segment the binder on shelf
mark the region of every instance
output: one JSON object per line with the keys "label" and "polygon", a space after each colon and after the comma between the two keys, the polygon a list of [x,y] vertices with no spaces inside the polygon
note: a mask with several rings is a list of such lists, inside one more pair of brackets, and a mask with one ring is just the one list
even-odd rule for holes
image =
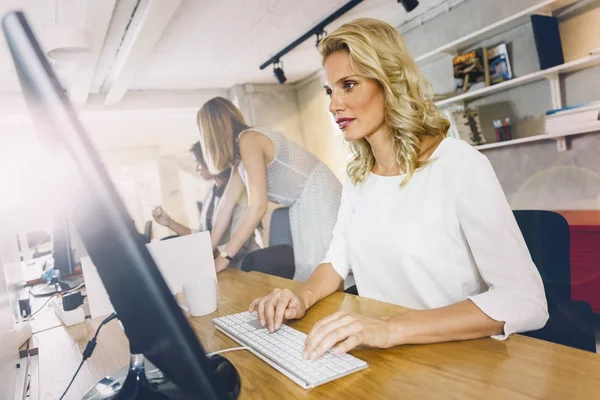
{"label": "binder on shelf", "polygon": [[547,134],[554,135],[560,135],[565,133],[578,132],[600,131],[600,101],[591,103],[566,107],[558,110],[550,110],[546,112],[545,121],[545,130]]}
{"label": "binder on shelf", "polygon": [[531,20],[540,69],[544,70],[564,63],[564,59],[558,23],[558,19],[554,17],[538,15],[532,15]]}

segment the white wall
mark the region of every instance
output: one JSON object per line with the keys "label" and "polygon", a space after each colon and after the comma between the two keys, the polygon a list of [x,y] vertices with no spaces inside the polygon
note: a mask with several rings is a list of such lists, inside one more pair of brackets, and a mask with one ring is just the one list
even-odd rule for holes
{"label": "white wall", "polygon": [[264,126],[281,132],[289,139],[299,144],[317,156],[343,181],[348,150],[344,140],[328,111],[328,99],[324,93],[321,71],[314,74],[295,84],[287,85],[240,85],[230,89],[229,94],[231,100],[241,109],[248,124],[254,126]]}
{"label": "white wall", "polygon": [[301,145],[305,144],[303,133],[303,122],[298,111],[298,104],[296,94],[296,90],[294,85],[249,85],[238,85],[230,89],[229,93],[229,97],[241,110],[248,125],[260,127],[267,127],[283,133],[289,139]]}

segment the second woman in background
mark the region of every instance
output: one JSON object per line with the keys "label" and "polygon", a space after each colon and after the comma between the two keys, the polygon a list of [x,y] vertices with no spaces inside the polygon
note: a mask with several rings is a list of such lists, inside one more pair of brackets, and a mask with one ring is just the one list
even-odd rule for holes
{"label": "second woman in background", "polygon": [[[200,225],[198,231],[212,231],[218,205],[222,198],[231,174],[231,169],[227,169],[216,175],[210,173],[203,156],[200,143],[196,142],[190,149],[196,163],[196,171],[204,181],[213,181],[213,186],[209,188],[202,204],[202,209],[200,213]],[[235,205],[231,216],[230,223],[218,243],[218,248],[223,249],[230,239],[232,231],[235,231],[241,222],[245,213],[247,205],[247,200],[244,194]],[[194,232],[192,229],[175,221],[160,205],[153,210],[152,215],[156,222],[172,230],[179,236],[189,235]],[[239,269],[244,257],[249,253],[260,248],[255,239],[254,235],[250,236],[229,266]]]}
{"label": "second woman in background", "polygon": [[295,264],[294,280],[305,281],[323,258],[331,241],[341,197],[341,184],[329,168],[308,151],[288,140],[280,133],[264,128],[251,127],[246,124],[241,113],[230,100],[220,97],[216,97],[205,103],[198,113],[197,121],[201,132],[203,150],[208,162],[218,171],[233,168],[230,180],[218,209],[211,236],[212,243],[218,243],[229,224],[237,198],[246,189],[248,196],[248,209],[237,230],[233,232],[229,243],[216,259],[217,272],[225,269],[254,231],[267,211],[268,201],[290,207],[290,218]]}

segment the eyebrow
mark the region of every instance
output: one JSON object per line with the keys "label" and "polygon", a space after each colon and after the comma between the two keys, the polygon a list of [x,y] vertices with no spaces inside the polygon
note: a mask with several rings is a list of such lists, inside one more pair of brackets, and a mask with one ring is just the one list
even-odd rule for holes
{"label": "eyebrow", "polygon": [[[356,75],[348,75],[341,78],[336,81],[336,84],[343,81],[348,79],[349,78],[358,78],[358,76]],[[324,89],[331,88],[328,85],[324,85],[323,87]]]}

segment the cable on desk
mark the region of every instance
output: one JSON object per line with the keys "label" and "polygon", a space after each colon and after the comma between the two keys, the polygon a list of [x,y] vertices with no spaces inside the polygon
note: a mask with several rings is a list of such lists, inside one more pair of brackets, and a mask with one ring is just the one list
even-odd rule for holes
{"label": "cable on desk", "polygon": [[61,396],[59,400],[62,400],[70,388],[79,372],[84,363],[92,354],[96,346],[97,342],[97,338],[100,331],[102,327],[117,317],[117,313],[112,313],[111,315],[101,322],[101,323],[92,339],[89,341],[83,353],[82,360],[80,364],[67,387]]}
{"label": "cable on desk", "polygon": [[[84,287],[85,286],[85,282],[78,285],[77,286],[67,290],[58,290],[54,292],[46,293],[35,293],[31,287],[29,289],[29,294],[35,298],[53,296],[60,294],[61,294],[65,295],[80,289]],[[49,284],[45,285],[48,286]]]}
{"label": "cable on desk", "polygon": [[[210,357],[214,355],[220,354],[228,352],[243,350],[248,350],[248,351],[252,350],[248,347],[243,346],[245,347],[239,347],[226,349],[213,352],[209,353],[206,354],[206,357]],[[148,374],[151,374],[160,371],[159,367],[145,372]]]}
{"label": "cable on desk", "polygon": [[[59,292],[52,294],[40,308],[34,312],[29,316],[27,318],[31,318],[42,310],[43,310],[46,305],[55,297],[60,295],[64,295],[63,296],[80,289],[85,286],[85,282],[69,290],[63,292]],[[37,295],[32,292],[31,287],[30,289],[30,293],[34,298],[39,297],[45,297],[43,296]],[[88,296],[84,295],[83,295],[84,298]]]}
{"label": "cable on desk", "polygon": [[61,291],[57,290],[53,292],[45,293],[35,293],[30,286],[29,291],[30,295],[34,297],[35,298],[53,296],[55,296],[61,293]]}
{"label": "cable on desk", "polygon": [[248,350],[248,351],[252,350],[248,347],[244,347],[239,347],[226,349],[213,352],[209,353],[206,354],[207,357],[211,357],[211,356],[228,352],[243,350]]}
{"label": "cable on desk", "polygon": [[38,313],[45,308],[45,307],[56,295],[57,294],[50,296],[42,306],[37,310],[31,314],[28,318],[32,318]]}
{"label": "cable on desk", "polygon": [[76,371],[67,387],[61,396],[59,400],[62,400],[70,388],[79,372],[85,361],[85,359],[82,359]]}

